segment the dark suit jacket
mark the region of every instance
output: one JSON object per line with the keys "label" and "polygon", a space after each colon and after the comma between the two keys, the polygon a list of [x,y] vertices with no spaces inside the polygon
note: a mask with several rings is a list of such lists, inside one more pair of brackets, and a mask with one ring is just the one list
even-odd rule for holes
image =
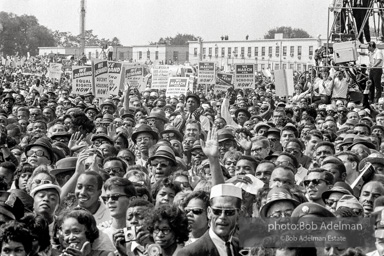
{"label": "dark suit jacket", "polygon": [[[193,243],[186,246],[179,251],[177,252],[176,256],[220,256],[218,251],[209,235],[209,230],[207,230],[205,234],[196,241]],[[232,242],[232,246],[234,251],[234,256],[238,256],[239,254],[239,244],[237,240],[233,238]]]}

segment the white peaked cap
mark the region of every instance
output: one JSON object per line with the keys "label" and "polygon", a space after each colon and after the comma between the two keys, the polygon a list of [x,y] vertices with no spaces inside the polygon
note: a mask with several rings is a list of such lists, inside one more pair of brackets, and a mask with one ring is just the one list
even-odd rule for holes
{"label": "white peaked cap", "polygon": [[217,197],[226,196],[230,196],[242,199],[242,189],[231,184],[218,184],[220,185],[216,185],[211,188],[210,199]]}

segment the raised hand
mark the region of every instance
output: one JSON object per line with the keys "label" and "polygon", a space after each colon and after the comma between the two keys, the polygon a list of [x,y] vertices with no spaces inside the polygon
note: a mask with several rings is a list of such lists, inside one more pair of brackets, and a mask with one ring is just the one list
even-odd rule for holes
{"label": "raised hand", "polygon": [[218,129],[214,128],[208,132],[207,139],[206,141],[202,140],[200,140],[202,149],[205,155],[209,158],[218,158],[219,156],[219,146],[218,139],[217,130]]}
{"label": "raised hand", "polygon": [[241,133],[237,133],[235,137],[236,137],[236,142],[246,151],[250,151],[252,147],[252,142],[249,136],[247,137],[243,134]]}
{"label": "raised hand", "polygon": [[72,133],[70,140],[68,144],[68,147],[72,150],[73,147],[78,146],[84,137],[85,136],[80,133],[81,132],[77,132],[73,134]]}
{"label": "raised hand", "polygon": [[116,134],[116,126],[112,123],[108,126],[107,130],[108,136],[112,138],[113,139],[115,138]]}

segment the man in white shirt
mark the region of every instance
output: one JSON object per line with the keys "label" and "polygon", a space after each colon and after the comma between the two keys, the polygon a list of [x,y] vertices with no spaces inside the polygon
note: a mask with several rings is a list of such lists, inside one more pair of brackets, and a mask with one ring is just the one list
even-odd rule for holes
{"label": "man in white shirt", "polygon": [[[381,77],[383,73],[382,66],[383,68],[383,55],[382,51],[376,48],[376,43],[371,41],[368,45],[370,63],[369,68],[369,78],[372,82],[372,86],[370,88],[370,98],[371,102],[373,102],[377,103],[378,99],[381,97],[382,93],[381,81]],[[375,95],[375,88],[376,90],[376,98]]]}

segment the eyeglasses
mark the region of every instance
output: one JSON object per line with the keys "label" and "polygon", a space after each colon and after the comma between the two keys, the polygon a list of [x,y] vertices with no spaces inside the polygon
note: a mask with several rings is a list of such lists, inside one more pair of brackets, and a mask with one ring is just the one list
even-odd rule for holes
{"label": "eyeglasses", "polygon": [[285,211],[278,211],[274,212],[267,217],[270,218],[276,218],[287,217],[291,217],[291,216],[293,212],[293,210],[287,210]]}
{"label": "eyeglasses", "polygon": [[324,201],[326,205],[328,205],[330,208],[332,206],[340,200],[329,199],[325,199]]}
{"label": "eyeglasses", "polygon": [[111,198],[112,201],[118,201],[120,197],[128,197],[127,195],[123,194],[112,194],[114,195],[110,195],[102,196],[102,198],[104,202],[108,202]]}
{"label": "eyeglasses", "polygon": [[191,212],[195,215],[201,215],[204,211],[203,209],[199,208],[192,208],[188,209],[184,209],[185,214],[189,214]]}
{"label": "eyeglasses", "polygon": [[156,235],[160,233],[161,231],[164,235],[168,235],[171,231],[171,229],[169,228],[162,228],[164,229],[155,228],[153,231],[154,234]]}
{"label": "eyeglasses", "polygon": [[237,209],[227,209],[215,208],[211,207],[213,214],[217,216],[221,216],[223,212],[224,212],[225,217],[226,216],[234,216],[236,213]]}
{"label": "eyeglasses", "polygon": [[156,167],[160,165],[161,168],[165,168],[168,167],[168,163],[162,162],[154,162],[156,161],[150,163],[150,164],[152,167]]}
{"label": "eyeglasses", "polygon": [[237,162],[236,161],[232,162],[233,161],[228,161],[224,164],[226,165],[230,165],[228,166],[234,165],[235,167]]}
{"label": "eyeglasses", "polygon": [[112,167],[114,168],[110,167],[112,168],[104,168],[104,169],[107,173],[111,175],[123,172],[123,170],[119,167]]}
{"label": "eyeglasses", "polygon": [[305,187],[308,187],[310,185],[311,181],[314,186],[318,186],[321,182],[322,181],[326,183],[327,183],[327,181],[323,179],[314,179],[310,180],[304,180],[303,183]]}
{"label": "eyeglasses", "polygon": [[43,150],[38,150],[32,151],[34,150],[30,150],[27,152],[27,156],[29,157],[34,155],[34,154],[39,157],[44,157],[48,158],[45,154]]}
{"label": "eyeglasses", "polygon": [[278,166],[289,166],[294,167],[292,163],[288,161],[275,161],[275,165]]}
{"label": "eyeglasses", "polygon": [[43,184],[52,184],[52,181],[48,180],[40,179],[34,179],[32,183],[34,183],[38,185]]}

